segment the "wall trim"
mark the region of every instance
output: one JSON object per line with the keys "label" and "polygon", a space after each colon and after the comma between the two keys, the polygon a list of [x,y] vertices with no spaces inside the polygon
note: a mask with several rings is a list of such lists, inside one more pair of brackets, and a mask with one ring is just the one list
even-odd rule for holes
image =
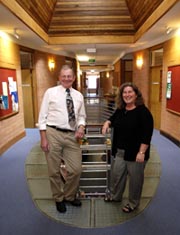
{"label": "wall trim", "polygon": [[8,142],[3,146],[1,147],[0,152],[0,156],[9,148],[14,144],[21,139],[26,136],[26,132],[24,131],[17,136],[14,137],[16,138],[14,138]]}
{"label": "wall trim", "polygon": [[180,140],[178,140],[170,135],[170,134],[165,132],[161,130],[160,129],[160,134],[166,137],[167,138],[179,147],[180,147]]}

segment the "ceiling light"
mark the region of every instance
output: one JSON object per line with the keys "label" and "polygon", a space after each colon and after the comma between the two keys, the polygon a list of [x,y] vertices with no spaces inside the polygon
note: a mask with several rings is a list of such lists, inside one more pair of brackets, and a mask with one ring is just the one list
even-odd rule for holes
{"label": "ceiling light", "polygon": [[4,32],[0,30],[0,37],[1,37],[6,39],[7,38],[7,34]]}
{"label": "ceiling light", "polygon": [[88,61],[89,59],[89,57],[87,56],[77,56],[78,61],[83,61],[81,62],[85,61]]}
{"label": "ceiling light", "polygon": [[171,27],[167,27],[166,32],[166,34],[170,34],[172,30],[172,28]]}
{"label": "ceiling light", "polygon": [[86,52],[87,50],[87,53],[96,53],[96,48],[87,48]]}
{"label": "ceiling light", "polygon": [[17,29],[14,29],[14,36],[16,39],[20,39],[20,37],[18,33],[17,34]]}
{"label": "ceiling light", "polygon": [[179,36],[180,36],[180,28],[176,30],[176,35]]}

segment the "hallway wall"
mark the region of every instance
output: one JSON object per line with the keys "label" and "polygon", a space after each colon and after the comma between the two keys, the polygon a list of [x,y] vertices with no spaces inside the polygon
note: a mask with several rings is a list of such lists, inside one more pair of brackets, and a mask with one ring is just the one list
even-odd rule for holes
{"label": "hallway wall", "polygon": [[[50,87],[56,86],[57,84],[59,72],[60,67],[64,64],[65,64],[65,58],[64,56],[52,55],[42,52],[38,51],[35,51],[34,56],[34,64],[37,89],[37,111],[39,114],[39,111],[43,96],[45,91]],[[53,71],[50,71],[48,67],[48,60],[53,58],[53,59],[55,62],[55,67]]]}
{"label": "hallway wall", "polygon": [[[74,70],[76,74],[76,61],[75,59],[63,56],[50,54],[43,52],[39,51],[35,51],[34,56],[34,60],[35,76],[37,84],[37,113],[39,113],[39,111],[42,100],[44,93],[49,87],[56,86],[58,82],[59,73],[61,66],[68,63],[72,65],[74,69]],[[48,61],[52,58],[55,64],[55,67],[53,71],[50,71],[48,65]]]}
{"label": "hallway wall", "polygon": [[[167,73],[169,65],[170,66],[180,65],[180,36],[175,36],[175,37],[163,43],[163,61],[162,84],[162,104],[160,112],[161,112],[160,129],[161,133],[165,135],[175,142],[176,144],[180,146],[180,114],[174,113],[167,110],[166,105],[167,100],[166,99],[167,77]],[[150,60],[150,52],[149,48],[144,50],[140,51],[134,53],[133,66],[133,82],[141,89],[145,102],[146,105],[149,106],[150,80],[150,66],[149,68]],[[138,69],[136,65],[136,59],[139,55],[142,56],[143,60],[143,64],[141,69]]]}
{"label": "hallway wall", "polygon": [[[6,38],[4,39],[0,36],[0,67],[3,68],[16,69],[16,76],[17,80],[18,92],[19,110],[18,114],[8,117],[0,121],[0,155],[8,149],[12,145],[25,136],[25,128],[24,117],[23,102],[22,79],[21,71],[20,54],[20,47],[16,44]],[[36,113],[38,114],[43,95],[46,89],[53,86],[57,85],[59,70],[62,65],[68,62],[69,64],[72,60],[72,64],[74,63],[74,59],[68,57],[56,55],[49,54],[35,50],[34,55],[34,65],[36,88],[36,95],[32,98],[37,100]],[[54,71],[49,71],[48,64],[48,60],[52,58],[52,56],[55,62],[55,67]],[[37,114],[35,117],[35,123],[37,123]]]}
{"label": "hallway wall", "polygon": [[[180,46],[179,48],[180,42],[180,36],[176,36],[176,37],[164,43],[163,49],[164,53],[163,60],[163,73],[162,92],[162,103],[161,122],[161,131],[165,133],[169,136],[176,139],[178,142],[180,147],[180,114],[173,113],[167,110],[166,107],[166,101],[167,103],[166,97],[167,77],[168,66],[180,65]],[[179,73],[179,78],[180,78],[180,74]],[[180,79],[179,80],[180,83]]]}
{"label": "hallway wall", "polygon": [[[149,52],[150,54],[149,49],[144,49],[146,50],[139,51],[134,53],[133,56],[133,81],[140,89],[145,100],[145,103],[148,107],[149,105],[149,100],[150,94],[149,96],[150,88],[150,74],[149,63],[150,65],[149,57],[150,59]],[[136,64],[136,60],[138,56],[142,56],[143,60],[143,64],[141,69],[137,68]]]}
{"label": "hallway wall", "polygon": [[16,73],[17,85],[18,94],[19,112],[16,114],[0,121],[0,155],[13,144],[23,137],[25,136],[24,123],[23,109],[22,90],[21,78],[20,61],[19,46],[13,43],[6,38],[0,37],[0,68],[16,69]]}

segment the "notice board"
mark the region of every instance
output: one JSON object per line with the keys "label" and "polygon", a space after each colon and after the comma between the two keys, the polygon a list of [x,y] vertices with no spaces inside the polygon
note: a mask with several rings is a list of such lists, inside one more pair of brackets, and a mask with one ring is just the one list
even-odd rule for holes
{"label": "notice board", "polygon": [[174,66],[168,67],[167,80],[167,89],[166,94],[167,104],[167,108],[168,110],[176,113],[180,115],[180,65],[176,65],[178,66]]}
{"label": "notice board", "polygon": [[0,120],[4,119],[17,113],[18,113],[18,92],[17,88],[16,71],[15,69],[0,68]]}

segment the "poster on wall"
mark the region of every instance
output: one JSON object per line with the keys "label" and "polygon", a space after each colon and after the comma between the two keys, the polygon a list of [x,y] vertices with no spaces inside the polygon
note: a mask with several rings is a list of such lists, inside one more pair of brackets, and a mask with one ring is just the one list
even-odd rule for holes
{"label": "poster on wall", "polygon": [[13,69],[0,68],[0,120],[1,120],[8,117],[18,113],[19,108],[18,105],[18,93],[16,75],[16,71],[17,70]]}
{"label": "poster on wall", "polygon": [[171,80],[172,76],[172,71],[168,71],[167,74],[167,83],[166,94],[166,98],[169,99],[171,98],[172,88],[172,84]]}
{"label": "poster on wall", "polygon": [[180,65],[174,65],[176,66],[172,66],[168,67],[167,78],[167,88],[166,95],[167,97],[166,102],[166,106],[167,110],[174,113],[178,115],[180,115]]}

